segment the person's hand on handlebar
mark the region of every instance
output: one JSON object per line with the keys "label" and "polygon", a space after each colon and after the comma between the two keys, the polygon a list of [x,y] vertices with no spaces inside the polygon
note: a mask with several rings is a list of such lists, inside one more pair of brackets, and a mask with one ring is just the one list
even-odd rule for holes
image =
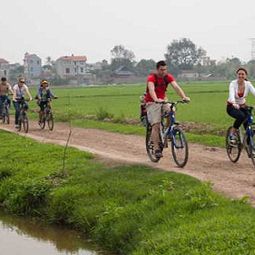
{"label": "person's hand on handlebar", "polygon": [[191,101],[189,97],[186,96],[181,99],[185,102],[190,102]]}

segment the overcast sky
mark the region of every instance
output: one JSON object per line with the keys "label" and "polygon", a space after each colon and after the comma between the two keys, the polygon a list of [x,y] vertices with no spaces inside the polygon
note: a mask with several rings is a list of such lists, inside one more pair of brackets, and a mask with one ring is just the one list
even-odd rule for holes
{"label": "overcast sky", "polygon": [[110,51],[115,45],[121,44],[134,52],[137,61],[143,58],[148,59],[152,58],[157,61],[163,58],[167,45],[175,39],[188,38],[207,51],[207,55],[214,59],[220,60],[227,57],[238,57],[245,62],[251,59],[251,42],[249,38],[255,37],[255,0],[162,0],[158,1],[148,0],[50,0],[1,0],[0,29],[0,57],[12,62],[21,62],[25,52],[34,53],[41,57],[44,63],[46,57],[50,56],[55,59],[61,56],[73,54],[78,55],[86,55],[89,63],[111,58]]}

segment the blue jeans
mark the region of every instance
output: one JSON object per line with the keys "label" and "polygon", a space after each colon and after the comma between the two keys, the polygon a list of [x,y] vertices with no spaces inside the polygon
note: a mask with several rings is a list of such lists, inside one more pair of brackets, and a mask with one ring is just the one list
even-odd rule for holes
{"label": "blue jeans", "polygon": [[233,105],[228,105],[227,108],[227,113],[236,120],[235,121],[233,125],[233,127],[238,130],[242,123],[245,129],[247,128],[247,118],[249,113],[248,112],[247,108],[243,108],[237,109],[232,106]]}
{"label": "blue jeans", "polygon": [[16,101],[13,101],[13,103],[15,110],[15,125],[18,125],[19,116],[22,103],[24,105],[24,109],[27,110],[28,108],[28,104],[25,102],[21,103],[23,102]]}
{"label": "blue jeans", "polygon": [[3,107],[4,107],[4,103],[7,99],[7,101],[10,107],[10,100],[7,95],[1,95],[0,98],[0,115],[2,115]]}

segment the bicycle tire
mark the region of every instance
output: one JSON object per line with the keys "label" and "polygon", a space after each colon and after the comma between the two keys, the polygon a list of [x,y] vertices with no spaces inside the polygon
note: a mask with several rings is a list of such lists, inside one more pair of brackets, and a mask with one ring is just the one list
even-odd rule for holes
{"label": "bicycle tire", "polygon": [[22,126],[22,122],[23,122],[22,118],[19,118],[18,122],[18,126],[17,131],[21,131]]}
{"label": "bicycle tire", "polygon": [[180,127],[176,126],[173,130],[173,135],[171,143],[171,149],[173,158],[178,167],[180,167],[182,168],[187,164],[189,152],[188,149],[188,144],[185,136],[184,133]]}
{"label": "bicycle tire", "polygon": [[54,119],[52,113],[49,113],[48,115],[47,122],[49,130],[52,131],[54,127]]}
{"label": "bicycle tire", "polygon": [[236,145],[234,145],[230,144],[229,138],[230,134],[230,130],[232,129],[232,126],[230,126],[227,131],[225,140],[226,150],[228,157],[229,158],[231,162],[235,163],[239,160],[241,153],[242,149],[240,137],[239,133],[238,131],[236,135],[237,137],[237,141]]}
{"label": "bicycle tire", "polygon": [[28,133],[29,128],[29,124],[28,117],[25,115],[23,118],[22,125],[23,123],[23,128],[25,133]]}
{"label": "bicycle tire", "polygon": [[39,125],[41,129],[44,129],[45,127],[45,121],[46,123],[45,117],[42,117],[41,121],[39,121]]}
{"label": "bicycle tire", "polygon": [[3,108],[2,113],[2,123],[5,124],[7,120],[6,117],[6,110],[7,109]]}
{"label": "bicycle tire", "polygon": [[6,122],[6,118],[5,114],[2,114],[2,123],[5,124]]}
{"label": "bicycle tire", "polygon": [[10,124],[10,120],[9,109],[7,106],[5,109],[4,116],[5,116],[4,120],[6,124]]}
{"label": "bicycle tire", "polygon": [[247,147],[247,154],[249,158],[251,158],[252,163],[255,168],[255,140],[254,142],[255,137],[254,135],[254,131],[252,131],[252,135],[250,136],[249,143]]}
{"label": "bicycle tire", "polygon": [[153,162],[157,162],[161,159],[157,157],[155,157],[155,155],[154,146],[152,141],[151,140],[151,132],[152,128],[150,124],[148,124],[146,128],[146,148],[147,154],[151,161]]}
{"label": "bicycle tire", "polygon": [[6,115],[6,124],[10,124],[10,117],[8,112]]}

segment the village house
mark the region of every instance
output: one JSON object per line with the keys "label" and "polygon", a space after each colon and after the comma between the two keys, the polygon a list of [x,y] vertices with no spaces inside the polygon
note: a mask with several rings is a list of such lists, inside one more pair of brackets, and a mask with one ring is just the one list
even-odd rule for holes
{"label": "village house", "polygon": [[42,67],[41,58],[34,54],[25,53],[24,60],[24,74],[26,78],[31,79],[40,77],[40,76],[42,72]]}
{"label": "village house", "polygon": [[0,76],[8,77],[9,71],[9,62],[6,60],[2,58],[0,58]]}
{"label": "village house", "polygon": [[76,56],[73,55],[69,56],[64,56],[57,59],[55,63],[56,71],[57,74],[63,79],[69,78],[73,78],[86,77],[87,75],[87,64],[86,66],[87,57],[85,56]]}

